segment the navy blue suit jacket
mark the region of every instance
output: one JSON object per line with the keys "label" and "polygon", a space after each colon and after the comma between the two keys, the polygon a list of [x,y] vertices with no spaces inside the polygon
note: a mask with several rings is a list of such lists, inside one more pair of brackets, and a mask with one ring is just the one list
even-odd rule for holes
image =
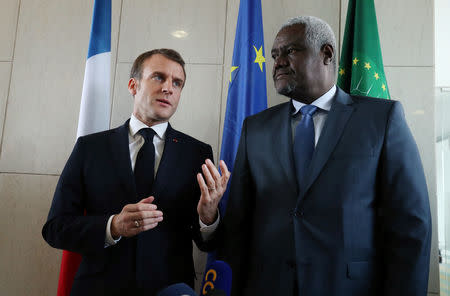
{"label": "navy blue suit jacket", "polygon": [[420,158],[415,142],[407,125],[399,102],[352,96],[338,89],[314,153],[306,180],[301,184],[297,184],[293,160],[291,124],[292,107],[290,102],[275,106],[245,120],[232,177],[227,210],[220,228],[222,239],[218,256],[230,263],[233,271],[233,296],[267,295],[293,295],[298,283],[298,296],[316,296],[426,295],[428,278],[431,230],[431,223],[427,188]]}
{"label": "navy blue suit jacket", "polygon": [[[157,290],[177,282],[184,282],[193,286],[195,274],[192,255],[192,238],[202,250],[207,250],[207,245],[201,239],[196,208],[201,193],[195,178],[206,158],[212,159],[212,151],[211,147],[168,126],[167,130],[164,150],[153,186],[154,203],[164,214],[164,220],[154,229],[144,232],[133,238],[123,238],[115,245],[104,248],[107,221],[111,215],[119,213],[126,204],[138,202],[142,197],[137,197],[130,158],[127,121],[123,126],[107,131],[86,136],[79,138],[59,180],[47,221],[42,232],[44,239],[53,247],[81,253],[83,258],[73,284],[71,295],[154,295]],[[151,273],[147,279],[139,280],[135,269],[140,264],[151,265]],[[135,248],[145,248],[145,256],[137,258]]]}

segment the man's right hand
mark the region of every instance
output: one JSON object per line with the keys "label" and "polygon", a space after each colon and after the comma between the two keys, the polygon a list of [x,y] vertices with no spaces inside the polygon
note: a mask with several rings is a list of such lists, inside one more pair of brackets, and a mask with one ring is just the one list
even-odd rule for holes
{"label": "man's right hand", "polygon": [[129,204],[124,207],[121,212],[113,217],[111,224],[111,234],[114,240],[120,237],[132,237],[142,232],[156,227],[163,219],[163,213],[157,210],[157,206],[152,203],[155,197],[151,196],[143,199],[141,201],[135,204]]}

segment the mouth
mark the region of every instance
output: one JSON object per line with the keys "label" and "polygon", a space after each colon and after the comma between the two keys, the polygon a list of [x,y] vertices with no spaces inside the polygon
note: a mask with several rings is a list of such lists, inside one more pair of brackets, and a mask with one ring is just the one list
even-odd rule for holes
{"label": "mouth", "polygon": [[157,99],[156,101],[160,104],[164,106],[171,106],[171,102],[170,104],[169,100],[163,99]]}
{"label": "mouth", "polygon": [[286,72],[279,72],[274,75],[274,80],[277,80],[286,78],[290,76],[290,73]]}

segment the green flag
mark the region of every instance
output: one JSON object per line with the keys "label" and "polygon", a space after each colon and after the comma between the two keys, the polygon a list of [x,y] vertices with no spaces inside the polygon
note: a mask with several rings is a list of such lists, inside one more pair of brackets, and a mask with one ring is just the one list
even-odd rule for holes
{"label": "green flag", "polygon": [[338,86],[350,94],[390,99],[390,96],[385,76],[380,45],[377,24],[375,9],[373,0],[349,0],[343,44],[338,75]]}

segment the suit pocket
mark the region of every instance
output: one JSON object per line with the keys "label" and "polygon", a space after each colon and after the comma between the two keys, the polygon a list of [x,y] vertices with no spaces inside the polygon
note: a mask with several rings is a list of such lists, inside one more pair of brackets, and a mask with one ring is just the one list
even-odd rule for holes
{"label": "suit pocket", "polygon": [[373,278],[373,277],[376,273],[376,267],[374,263],[366,261],[361,261],[359,262],[351,262],[347,264],[347,276],[349,279],[356,280],[367,280]]}

